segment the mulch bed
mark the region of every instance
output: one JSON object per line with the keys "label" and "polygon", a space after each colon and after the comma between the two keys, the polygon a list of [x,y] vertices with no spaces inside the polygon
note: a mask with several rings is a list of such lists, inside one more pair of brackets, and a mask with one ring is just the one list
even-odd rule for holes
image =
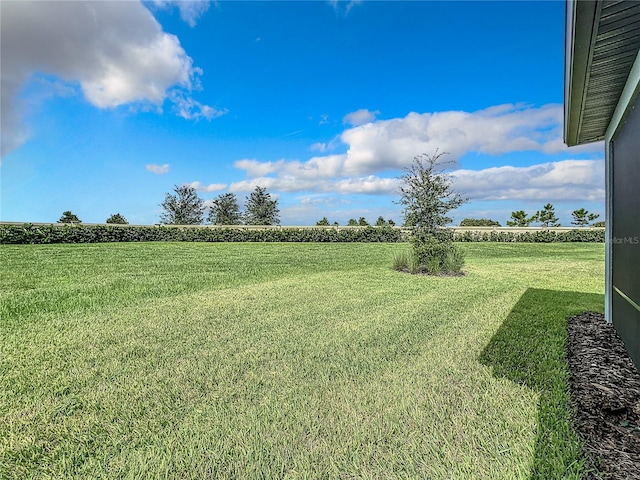
{"label": "mulch bed", "polygon": [[628,355],[623,344],[612,325],[606,323],[603,315],[589,312],[568,319],[568,345],[567,358],[571,375],[570,380],[571,397],[576,409],[576,427],[585,447],[592,469],[598,471],[588,474],[588,479],[640,479],[640,374]]}

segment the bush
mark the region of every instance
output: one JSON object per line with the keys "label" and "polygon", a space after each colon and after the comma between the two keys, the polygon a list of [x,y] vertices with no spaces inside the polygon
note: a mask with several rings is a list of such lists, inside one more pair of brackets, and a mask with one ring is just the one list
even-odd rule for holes
{"label": "bush", "polygon": [[454,243],[454,235],[451,230],[443,229],[439,229],[432,231],[425,229],[416,229],[411,240],[413,247],[413,251],[420,270],[423,270],[432,275],[444,273],[445,274],[459,274],[464,263],[464,255]]}
{"label": "bush", "polygon": [[446,273],[453,274],[460,273],[465,263],[464,255],[460,249],[454,246],[454,249],[445,256],[444,263],[444,270]]}
{"label": "bush", "polygon": [[539,243],[562,242],[597,242],[601,243],[605,241],[604,234],[604,230],[588,230],[576,229],[574,230],[559,232],[547,230],[542,230],[522,232],[496,231],[485,232],[473,231],[459,232],[455,233],[454,240],[461,242],[481,242],[485,241],[496,242],[520,242]]}
{"label": "bush", "polygon": [[409,271],[410,261],[410,257],[412,256],[412,252],[406,251],[396,252],[394,255],[392,268],[397,271]]}
{"label": "bush", "polygon": [[119,213],[115,213],[117,214],[112,214],[106,221],[107,224],[127,224],[129,223],[124,216],[123,216]]}
{"label": "bush", "polygon": [[495,226],[499,227],[502,225],[498,222],[490,219],[480,219],[466,218],[461,221],[460,226],[462,227],[469,226],[467,227],[480,226]]}

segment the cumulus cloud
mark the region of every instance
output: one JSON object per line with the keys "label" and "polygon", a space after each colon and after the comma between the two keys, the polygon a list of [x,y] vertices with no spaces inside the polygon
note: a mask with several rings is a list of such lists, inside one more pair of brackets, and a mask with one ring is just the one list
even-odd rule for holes
{"label": "cumulus cloud", "polygon": [[220,183],[213,183],[208,185],[204,185],[198,181],[194,181],[187,185],[199,191],[204,192],[211,192],[218,191],[222,190],[226,188],[226,184]]}
{"label": "cumulus cloud", "polygon": [[[472,200],[532,200],[555,201],[567,200],[586,201],[604,201],[604,160],[563,160],[524,167],[503,166],[477,170],[458,170],[451,172],[454,188]],[[394,177],[383,177],[375,175],[344,177],[322,176],[318,175],[298,176],[280,171],[277,176],[266,176],[278,171],[278,167],[288,167],[287,162],[281,161],[272,163],[269,171],[262,171],[263,175],[232,183],[228,189],[233,192],[250,192],[258,185],[271,190],[286,192],[313,192],[317,194],[334,194],[397,195],[401,181]],[[258,166],[260,164],[251,164],[250,168]]]}
{"label": "cumulus cloud", "polygon": [[359,110],[349,113],[343,117],[343,123],[353,126],[357,126],[372,122],[380,112],[376,110],[372,112],[367,109],[359,109]]}
{"label": "cumulus cloud", "polygon": [[26,141],[28,130],[21,121],[26,106],[17,97],[29,80],[38,75],[49,75],[71,85],[78,84],[88,102],[99,108],[111,108],[127,104],[139,104],[161,109],[165,99],[173,100],[178,114],[186,118],[212,118],[224,113],[195,101],[188,94],[198,86],[198,76],[202,73],[186,53],[176,36],[163,32],[162,28],[142,2],[96,2],[92,1],[52,2],[21,1],[17,2],[3,2],[1,23],[2,67],[2,156]]}
{"label": "cumulus cloud", "polygon": [[257,186],[272,190],[287,192],[310,192],[352,194],[383,195],[391,195],[396,194],[400,182],[394,178],[386,178],[375,176],[357,177],[333,179],[332,178],[316,179],[311,177],[305,178],[299,178],[289,175],[274,177],[261,177],[248,179],[232,183],[229,187],[230,192],[250,192]]}
{"label": "cumulus cloud", "polygon": [[169,168],[170,168],[169,164],[158,165],[156,164],[148,164],[145,166],[146,170],[150,171],[157,175],[161,175],[169,172]]}
{"label": "cumulus cloud", "polygon": [[603,201],[605,197],[604,160],[564,160],[562,161],[544,163],[526,167],[502,166],[475,171],[471,170],[457,170],[451,173],[455,189],[476,200],[546,200],[550,201],[571,200]]}
{"label": "cumulus cloud", "polygon": [[306,162],[294,161],[288,161],[283,159],[273,162],[261,162],[255,159],[245,159],[234,162],[234,167],[245,170],[248,177],[259,177],[271,174],[275,174],[294,177],[300,179],[312,179],[334,177],[342,175],[342,167],[346,158],[344,154],[313,157]]}
{"label": "cumulus cloud", "polygon": [[[247,179],[229,185],[230,191],[250,191],[257,185],[273,190],[288,192],[300,192],[348,194],[397,195],[399,186],[397,176],[402,169],[410,164],[415,155],[425,152],[430,153],[438,148],[449,152],[453,161],[469,153],[482,153],[496,156],[517,151],[538,151],[543,156],[550,153],[562,153],[568,149],[558,143],[563,117],[561,105],[549,105],[533,108],[517,105],[501,105],[474,112],[411,113],[405,117],[388,120],[375,121],[345,130],[340,137],[347,148],[347,153],[318,155],[304,161],[294,160],[260,161],[256,159],[245,159],[235,162],[234,166],[245,171]],[[541,200],[602,200],[604,196],[604,162],[600,160],[564,160],[523,167],[504,166],[478,170],[456,170],[451,173],[457,190],[473,199],[496,200],[518,199]],[[598,151],[601,145],[589,146],[591,151]],[[325,147],[316,146],[317,151]]]}
{"label": "cumulus cloud", "polygon": [[562,105],[551,104],[536,108],[510,104],[497,106],[474,112],[454,111],[431,113],[409,113],[406,117],[373,122],[345,130],[340,138],[348,147],[345,172],[352,174],[364,174],[405,167],[409,165],[415,155],[426,152],[431,153],[438,148],[450,153],[454,161],[467,153],[474,152],[496,155],[518,151],[540,151],[546,153],[557,153],[566,149],[561,142],[563,115]]}
{"label": "cumulus cloud", "polygon": [[[449,158],[455,161],[469,153],[496,155],[522,151],[537,151],[543,154],[555,154],[569,151],[562,141],[563,106],[553,104],[535,108],[522,105],[509,104],[492,107],[475,112],[453,111],[430,113],[410,113],[405,117],[386,120],[372,120],[367,123],[344,130],[338,139],[346,146],[346,153],[316,156],[306,161],[284,160],[262,162],[255,159],[237,161],[235,166],[246,171],[248,177],[287,176],[299,179],[311,178],[348,177],[361,178],[387,171],[397,171],[409,166],[415,156],[422,153],[432,153],[437,149],[450,153]],[[364,121],[376,112],[360,110],[349,117],[352,122]],[[336,139],[327,144],[319,143],[312,145],[312,149],[323,153],[336,147]],[[602,143],[579,147],[579,152],[602,152]]]}

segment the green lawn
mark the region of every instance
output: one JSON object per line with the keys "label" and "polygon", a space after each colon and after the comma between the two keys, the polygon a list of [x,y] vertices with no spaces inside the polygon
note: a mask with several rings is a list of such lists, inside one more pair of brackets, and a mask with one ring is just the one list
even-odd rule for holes
{"label": "green lawn", "polygon": [[244,244],[154,243],[72,245],[0,246],[0,478],[79,478],[264,479],[287,478],[443,479],[580,478],[585,469],[571,422],[563,357],[566,317],[586,310],[603,311],[604,246],[600,244],[462,244],[467,256],[466,277],[437,278],[412,276],[390,270],[394,253],[408,246],[393,244]]}

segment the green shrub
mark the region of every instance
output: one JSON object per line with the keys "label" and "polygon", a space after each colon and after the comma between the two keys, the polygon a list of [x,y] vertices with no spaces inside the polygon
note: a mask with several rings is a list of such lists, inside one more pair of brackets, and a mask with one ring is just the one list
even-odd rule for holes
{"label": "green shrub", "polygon": [[409,271],[409,262],[410,252],[404,251],[394,253],[392,268],[397,271]]}
{"label": "green shrub", "polygon": [[[409,241],[411,234],[410,230],[388,227],[370,227],[337,229],[323,227],[302,229],[298,228],[247,229],[237,228],[202,227],[133,226],[129,225],[89,225],[77,224],[53,225],[35,225],[26,223],[21,225],[13,224],[0,224],[0,244],[31,244],[86,243],[170,241],[213,242],[401,242]],[[461,242],[478,242],[482,241],[505,242],[605,242],[605,229],[577,229],[563,232],[549,231],[534,231],[520,232],[498,231],[482,232],[470,231],[454,233],[450,230],[440,229],[436,235],[443,239],[449,239]]]}
{"label": "green shrub", "polygon": [[498,222],[490,219],[482,219],[466,218],[461,221],[460,226],[464,227],[467,226],[471,227],[476,226],[495,226],[499,227],[502,225]]}
{"label": "green shrub", "polygon": [[432,257],[427,259],[426,258],[426,262],[423,266],[421,270],[422,270],[431,275],[436,275],[442,272],[441,259],[436,257]]}
{"label": "green shrub", "polygon": [[444,259],[444,272],[451,274],[456,274],[461,272],[465,262],[464,256],[461,250],[454,245],[453,250],[447,253]]}
{"label": "green shrub", "polygon": [[408,270],[411,274],[415,274],[420,272],[421,270],[421,265],[413,251],[410,251],[408,257],[409,261],[408,266]]}
{"label": "green shrub", "polygon": [[464,263],[464,259],[462,251],[457,248],[454,243],[454,236],[451,230],[443,229],[439,229],[432,231],[425,229],[416,229],[412,238],[413,252],[420,269],[424,269],[428,273],[433,275],[443,273],[459,273]]}
{"label": "green shrub", "polygon": [[388,227],[370,227],[339,230],[332,228],[285,228],[253,229],[206,227],[185,227],[113,225],[64,225],[2,224],[0,228],[0,244],[33,244],[131,242],[164,241],[203,242],[399,242],[406,241],[408,235],[401,230]]}
{"label": "green shrub", "polygon": [[406,250],[404,251],[395,253],[394,256],[392,268],[397,271],[407,272],[413,274],[421,272],[421,266],[418,261],[416,256],[412,250]]}

